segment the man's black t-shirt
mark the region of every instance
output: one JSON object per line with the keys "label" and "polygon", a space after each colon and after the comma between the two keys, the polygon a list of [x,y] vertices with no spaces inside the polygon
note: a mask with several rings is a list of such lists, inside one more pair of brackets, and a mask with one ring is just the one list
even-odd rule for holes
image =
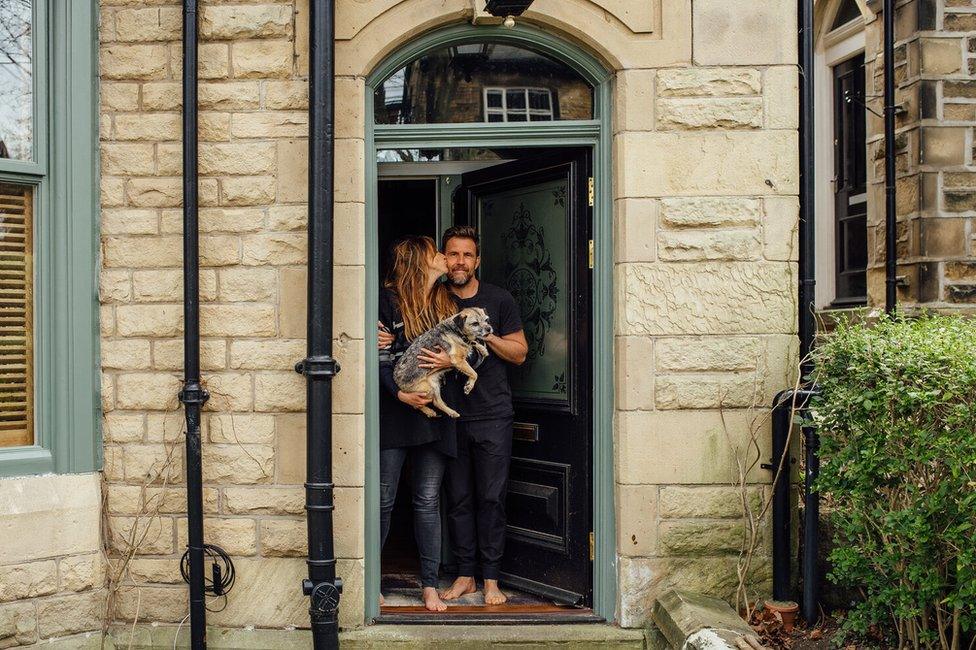
{"label": "man's black t-shirt", "polygon": [[[461,414],[461,420],[480,420],[512,417],[514,413],[512,402],[511,390],[508,379],[508,364],[496,356],[489,346],[489,354],[482,364],[476,368],[478,379],[470,395],[464,397],[462,402],[457,409]],[[478,291],[474,296],[464,299],[454,296],[459,308],[480,307],[486,310],[494,334],[501,337],[523,329],[517,304],[511,294],[506,290],[491,284],[480,282]]]}

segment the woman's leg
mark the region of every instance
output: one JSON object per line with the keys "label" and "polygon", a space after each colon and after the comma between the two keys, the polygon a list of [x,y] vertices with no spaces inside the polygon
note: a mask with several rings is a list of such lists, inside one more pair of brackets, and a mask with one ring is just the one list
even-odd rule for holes
{"label": "woman's leg", "polygon": [[398,485],[402,468],[408,452],[408,448],[380,449],[380,504],[381,548],[384,546],[389,532],[391,517],[396,498]]}
{"label": "woman's leg", "polygon": [[[441,555],[441,544],[442,538],[440,504],[440,492],[447,460],[446,456],[428,444],[414,449],[412,458],[413,498],[415,536],[420,556],[422,585],[425,590],[424,599],[429,609],[433,603],[439,611],[444,607],[437,595],[438,577]],[[436,603],[428,602],[428,596],[432,596]]]}

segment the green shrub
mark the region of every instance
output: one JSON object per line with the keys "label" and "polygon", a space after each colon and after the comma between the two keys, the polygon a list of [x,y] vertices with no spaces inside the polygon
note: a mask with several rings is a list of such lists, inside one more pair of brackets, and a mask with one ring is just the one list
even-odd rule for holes
{"label": "green shrub", "polygon": [[823,339],[815,352],[815,378],[821,392],[814,402],[813,418],[821,435],[821,473],[817,487],[831,505],[831,518],[836,530],[830,580],[859,590],[863,598],[850,612],[844,626],[851,632],[866,633],[872,626],[886,630],[899,646],[958,648],[976,626],[976,321],[956,317],[926,316],[917,319],[885,318],[871,325],[843,323]]}

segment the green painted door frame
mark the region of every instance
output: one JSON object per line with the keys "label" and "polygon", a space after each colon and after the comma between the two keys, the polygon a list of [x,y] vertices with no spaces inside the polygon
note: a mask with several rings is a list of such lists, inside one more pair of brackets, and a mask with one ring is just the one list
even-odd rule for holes
{"label": "green painted door frame", "polygon": [[[593,408],[593,522],[595,541],[595,557],[593,566],[594,612],[610,622],[616,618],[616,567],[613,464],[613,366],[612,277],[613,272],[611,170],[611,73],[592,56],[541,29],[521,24],[513,28],[459,24],[431,32],[407,44],[380,64],[366,80],[365,132],[366,178],[366,367],[371,370],[366,374],[365,509],[365,621],[372,622],[378,615],[380,572],[379,512],[379,430],[376,331],[378,291],[377,208],[377,150],[390,148],[497,147],[505,146],[534,147],[580,146],[592,148],[596,197],[593,215],[595,258],[593,274],[593,384],[595,388]],[[444,46],[488,40],[526,47],[560,60],[577,70],[595,89],[594,120],[521,123],[482,123],[415,125],[374,125],[373,90],[400,66],[425,53]]]}

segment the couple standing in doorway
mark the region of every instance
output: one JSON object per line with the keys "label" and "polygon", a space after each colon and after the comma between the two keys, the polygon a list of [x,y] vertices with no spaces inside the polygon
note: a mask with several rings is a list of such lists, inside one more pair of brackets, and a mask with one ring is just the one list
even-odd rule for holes
{"label": "couple standing in doorway", "polygon": [[[480,565],[486,605],[500,605],[507,599],[498,586],[506,527],[505,503],[512,446],[513,403],[506,367],[524,363],[528,350],[518,308],[510,293],[475,277],[480,261],[480,244],[475,228],[460,225],[444,232],[440,251],[430,237],[412,236],[395,243],[391,269],[379,299],[379,368],[382,388],[380,402],[380,484],[381,544],[387,539],[401,471],[406,458],[411,458],[414,529],[420,558],[423,605],[430,611],[446,611],[446,602],[477,591],[475,575]],[[493,332],[485,341],[489,354],[477,368],[479,378],[469,396],[462,393],[463,377],[446,381],[443,396],[462,416],[456,420],[448,417],[429,418],[416,409],[431,403],[430,395],[400,392],[393,379],[393,366],[412,340],[438,322],[469,306],[486,309]],[[455,582],[443,592],[437,591],[442,541],[440,499],[442,483],[445,488],[447,519],[458,572]],[[453,366],[444,350],[425,350],[419,359],[421,367],[432,370]]]}

